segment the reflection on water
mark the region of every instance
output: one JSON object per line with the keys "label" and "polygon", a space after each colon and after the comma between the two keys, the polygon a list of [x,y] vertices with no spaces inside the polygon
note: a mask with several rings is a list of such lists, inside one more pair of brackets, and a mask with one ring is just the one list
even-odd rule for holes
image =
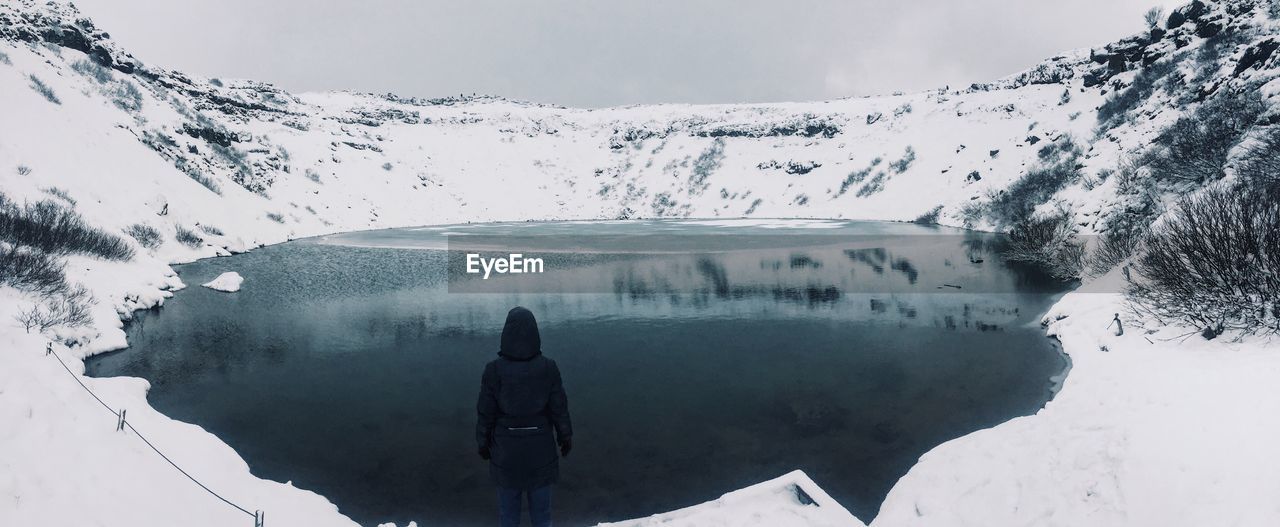
{"label": "reflection on water", "polygon": [[[494,355],[505,310],[524,304],[540,317],[545,351],[562,366],[577,434],[555,501],[559,524],[576,525],[648,515],[712,499],[720,494],[801,467],[861,519],[871,520],[890,487],[926,451],[944,441],[1037,410],[1050,396],[1050,379],[1065,364],[1035,323],[1058,289],[1031,273],[1001,264],[983,235],[933,231],[906,225],[826,222],[780,236],[775,229],[670,222],[617,224],[526,224],[381,231],[295,242],[180,267],[184,282],[195,285],[231,269],[247,277],[243,291],[230,295],[196,287],[180,291],[163,309],[140,314],[128,329],[132,348],[88,361],[93,376],[132,375],[152,380],[151,403],[167,415],[204,426],[234,447],[258,475],[321,492],[361,524],[415,519],[426,524],[485,525],[493,522],[493,499],[485,464],[475,457],[471,436],[480,370]],[[516,234],[577,235],[577,250],[609,237],[622,252],[548,251],[547,273],[532,281],[486,282],[452,273],[442,233],[475,233],[485,243]]]}

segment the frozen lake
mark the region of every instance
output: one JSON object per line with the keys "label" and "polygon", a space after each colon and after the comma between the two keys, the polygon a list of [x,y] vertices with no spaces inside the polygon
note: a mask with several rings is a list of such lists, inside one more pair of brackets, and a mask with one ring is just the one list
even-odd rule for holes
{"label": "frozen lake", "polygon": [[[203,426],[237,450],[257,475],[319,492],[363,525],[414,520],[426,525],[489,525],[497,521],[493,488],[473,443],[476,397],[483,364],[495,357],[502,322],[509,307],[523,304],[538,316],[545,351],[562,369],[575,427],[575,450],[561,465],[562,477],[554,497],[557,524],[580,525],[631,518],[693,505],[799,467],[864,522],[874,517],[889,489],[925,452],[944,441],[1039,410],[1049,398],[1066,362],[1038,325],[1039,318],[1064,287],[1000,261],[991,235],[910,225],[867,222],[726,222],[675,221],[524,223],[373,231],[302,240],[177,267],[188,288],[128,325],[129,349],[89,359],[91,376],[136,376],[151,380],[150,403],[168,416]],[[512,247],[544,259],[545,273],[487,280],[460,272],[458,250],[465,245],[500,250]],[[244,276],[242,291],[228,294],[198,286],[229,270]]]}

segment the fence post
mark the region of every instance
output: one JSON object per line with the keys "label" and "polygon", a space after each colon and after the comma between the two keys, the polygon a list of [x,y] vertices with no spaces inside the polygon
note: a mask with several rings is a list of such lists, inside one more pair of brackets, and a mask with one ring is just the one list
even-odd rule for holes
{"label": "fence post", "polygon": [[123,431],[126,423],[126,416],[127,410],[121,409],[118,415],[117,431]]}
{"label": "fence post", "polygon": [[52,341],[48,341],[46,347],[46,356],[50,356],[53,352],[52,345]]}
{"label": "fence post", "polygon": [[258,510],[254,512],[255,522],[254,527],[265,527],[265,512],[261,511],[262,510]]}

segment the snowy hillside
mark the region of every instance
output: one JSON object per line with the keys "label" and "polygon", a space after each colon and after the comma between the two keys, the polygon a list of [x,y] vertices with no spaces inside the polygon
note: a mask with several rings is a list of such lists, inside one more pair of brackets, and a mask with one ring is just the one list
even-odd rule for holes
{"label": "snowy hillside", "polygon": [[[1069,213],[1080,234],[1093,234],[1155,220],[1181,188],[1140,185],[1129,165],[1172,123],[1228,96],[1256,98],[1260,107],[1249,127],[1280,124],[1280,24],[1276,2],[1264,0],[1197,1],[1171,14],[1160,26],[1108,46],[1070,52],[994,83],[911,94],[820,102],[709,106],[669,105],[580,110],[487,97],[428,99],[353,93],[291,93],[255,81],[196,78],[133,58],[67,3],[12,0],[0,6],[0,193],[15,203],[55,200],[105,231],[125,235],[137,253],[125,262],[70,255],[67,280],[88,286],[97,301],[90,327],[52,329],[72,370],[81,371],[80,357],[126,346],[120,320],[160,302],[182,285],[168,265],[323,233],[414,225],[489,221],[677,217],[839,218],[917,221],[998,230],[1035,214]],[[1247,501],[1277,495],[1275,454],[1251,464],[1239,461],[1269,454],[1253,441],[1225,455],[1255,489],[1241,495],[1225,469],[1181,455],[1221,438],[1196,426],[1185,442],[1132,458],[1132,446],[1157,443],[1154,431],[1125,429],[1148,421],[1178,436],[1177,420],[1216,414],[1217,431],[1256,426],[1276,440],[1277,423],[1221,413],[1175,375],[1149,380],[1151,391],[1125,391],[1143,364],[1112,365],[1096,351],[1118,295],[1074,296],[1060,306],[1069,329],[1052,328],[1078,363],[1061,396],[1042,413],[940,446],[895,487],[874,525],[1056,525],[1193,524],[1185,518],[1256,526],[1280,518],[1278,506]],[[0,525],[240,525],[244,516],[192,489],[136,440],[109,431],[113,420],[44,354],[46,338],[9,321],[35,297],[4,286],[0,296],[0,422]],[[168,420],[147,407],[141,379],[84,379],[85,384],[129,409],[129,416],[219,489],[272,512],[271,525],[348,525],[333,505],[311,493],[253,478],[236,454],[200,428]],[[1276,360],[1245,341],[1220,374],[1227,404],[1280,409],[1261,372],[1279,373]],[[732,494],[707,510],[675,512],[653,524],[708,524],[705,515],[735,506]],[[1239,515],[1186,516],[1176,502],[1156,511],[1157,500],[1195,497],[1211,512],[1230,505]],[[1168,489],[1171,465],[1188,477],[1218,477],[1205,487]],[[1178,349],[1178,372],[1196,372],[1206,351]],[[1125,397],[1106,404],[1135,404],[1118,414],[1092,414],[1106,396]],[[774,509],[780,522],[815,522],[784,507]],[[1136,330],[1111,346],[1148,346]],[[1071,324],[1085,314],[1102,322]]]}

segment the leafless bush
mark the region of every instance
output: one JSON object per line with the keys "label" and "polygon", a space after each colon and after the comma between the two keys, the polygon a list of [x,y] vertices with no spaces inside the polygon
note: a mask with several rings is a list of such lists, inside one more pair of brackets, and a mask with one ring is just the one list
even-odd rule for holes
{"label": "leafless bush", "polygon": [[843,195],[854,185],[862,182],[867,179],[875,168],[883,162],[882,157],[876,157],[866,168],[851,172],[842,182],[838,191],[834,194],[833,199]]}
{"label": "leafless bush", "polygon": [[139,112],[142,108],[142,101],[143,97],[141,91],[133,83],[126,80],[122,80],[116,83],[109,93],[113,103],[120,109],[130,112]]}
{"label": "leafless bush", "polygon": [[15,318],[24,328],[28,333],[33,329],[44,331],[57,326],[76,327],[86,326],[92,322],[91,308],[95,301],[90,292],[80,284],[62,293],[50,295],[43,297],[41,302],[28,309],[19,311]]}
{"label": "leafless bush", "polygon": [[1153,177],[1160,180],[1200,183],[1220,179],[1224,174],[1224,167],[1230,151],[1253,125],[1255,121],[1265,108],[1257,93],[1252,91],[1241,95],[1223,95],[1204,104],[1191,114],[1180,118],[1163,131],[1156,141],[1156,147],[1147,154],[1147,165]]}
{"label": "leafless bush", "polygon": [[51,87],[45,84],[43,81],[33,74],[28,76],[31,88],[48,100],[50,102],[56,104],[61,105],[61,101]]}
{"label": "leafless bush", "polygon": [[12,287],[19,290],[43,295],[50,294],[63,290],[66,286],[64,279],[64,264],[49,254],[29,247],[19,247],[0,241],[0,285]]}
{"label": "leafless bush", "polygon": [[33,204],[19,205],[8,200],[4,195],[0,193],[0,239],[16,245],[36,248],[44,252],[56,255],[76,253],[92,255],[109,260],[127,260],[133,258],[133,249],[123,238],[88,225],[78,213],[54,201],[43,201]]}
{"label": "leafless bush", "polygon": [[1241,181],[1251,185],[1275,189],[1280,186],[1280,126],[1273,126],[1265,129],[1261,135],[1251,144],[1247,147],[1237,163],[1236,171]]}
{"label": "leafless bush", "polygon": [[204,224],[199,225],[199,227],[202,231],[209,235],[220,236],[224,235],[224,232],[216,226]]}
{"label": "leafless bush", "polygon": [[941,213],[943,209],[943,205],[938,205],[914,219],[913,223],[924,225],[937,225]]}
{"label": "leafless bush", "polygon": [[186,246],[194,249],[199,248],[203,245],[204,241],[202,237],[192,230],[179,225],[180,226],[176,226],[175,235],[175,239],[180,243]]}
{"label": "leafless bush", "polygon": [[1078,279],[1083,269],[1085,250],[1074,234],[1069,216],[1062,215],[1040,219],[1031,219],[1020,222],[1010,231],[1007,245],[1001,254],[1009,261],[1028,263],[1042,269],[1055,279],[1067,281]]}
{"label": "leafless bush", "polygon": [[1179,62],[1176,58],[1167,58],[1146,66],[1137,73],[1130,85],[1109,95],[1097,111],[1099,132],[1114,128],[1131,120],[1133,111],[1150,99],[1151,95],[1164,84],[1165,80],[1172,74],[1176,74]]}
{"label": "leafless bush", "polygon": [[87,59],[81,59],[74,62],[71,66],[73,70],[82,74],[94,80],[100,84],[107,84],[114,80],[113,76],[110,70],[94,61]]}
{"label": "leafless bush", "polygon": [[31,174],[32,170],[29,166],[23,165],[18,165],[16,169],[17,174],[21,176],[25,176]]}
{"label": "leafless bush", "polygon": [[203,186],[218,195],[222,195],[219,185],[209,176],[193,163],[189,163],[183,158],[177,158],[174,162],[176,168],[182,171],[190,178]]}
{"label": "leafless bush", "polygon": [[1154,227],[1145,244],[1145,251],[1138,261],[1137,270],[1140,276],[1130,284],[1128,295],[1136,311],[1153,316],[1162,322],[1186,324],[1203,330],[1208,338],[1232,329],[1245,333],[1280,333],[1280,203],[1258,189],[1217,185],[1179,202],[1170,212],[1165,220]]}
{"label": "leafless bush", "polygon": [[916,152],[912,146],[907,146],[904,152],[903,157],[890,163],[889,167],[892,172],[900,174],[908,170],[917,158]]}
{"label": "leafless bush", "polygon": [[1149,28],[1158,27],[1161,23],[1163,21],[1164,11],[1163,7],[1157,6],[1149,9],[1144,15],[1144,20]]}
{"label": "leafless bush", "polygon": [[271,212],[273,213],[266,213],[266,217],[275,222],[283,224],[284,222],[284,217],[282,214]]}
{"label": "leafless bush", "polygon": [[1140,247],[1145,233],[1130,229],[1115,229],[1100,236],[1097,244],[1089,254],[1087,260],[1089,271],[1096,276],[1103,275],[1133,257]]}
{"label": "leafless bush", "polygon": [[8,55],[9,54],[3,53],[5,52],[0,52],[0,64],[11,65],[12,65],[12,63]]}
{"label": "leafless bush", "polygon": [[67,191],[58,187],[47,187],[42,189],[45,193],[63,200],[72,206],[77,205],[77,200],[71,197]]}
{"label": "leafless bush", "polygon": [[154,250],[160,247],[163,243],[162,237],[158,230],[146,224],[135,224],[126,228],[125,232],[136,240],[145,248]]}
{"label": "leafless bush", "polygon": [[1078,163],[1082,150],[1072,137],[1067,135],[1043,147],[1039,152],[1040,164],[1030,169],[1021,177],[992,197],[989,212],[994,219],[1006,225],[1025,222],[1032,214],[1037,206],[1047,201],[1056,193],[1081,177]]}

